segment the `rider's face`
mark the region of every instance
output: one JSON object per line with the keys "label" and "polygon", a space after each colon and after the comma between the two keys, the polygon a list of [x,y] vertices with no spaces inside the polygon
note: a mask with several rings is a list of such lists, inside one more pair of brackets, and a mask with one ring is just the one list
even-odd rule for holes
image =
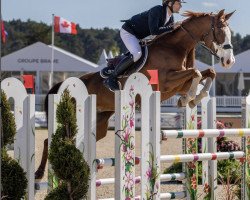
{"label": "rider's face", "polygon": [[175,1],[175,3],[173,5],[173,11],[174,13],[178,13],[180,10],[182,6],[181,2],[177,1]]}

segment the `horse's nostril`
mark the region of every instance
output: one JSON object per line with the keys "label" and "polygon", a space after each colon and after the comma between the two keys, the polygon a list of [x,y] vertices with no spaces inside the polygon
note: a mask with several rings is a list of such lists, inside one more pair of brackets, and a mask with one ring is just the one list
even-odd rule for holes
{"label": "horse's nostril", "polygon": [[221,63],[224,63],[224,57],[221,57]]}
{"label": "horse's nostril", "polygon": [[227,62],[228,66],[230,64],[230,60],[228,58]]}

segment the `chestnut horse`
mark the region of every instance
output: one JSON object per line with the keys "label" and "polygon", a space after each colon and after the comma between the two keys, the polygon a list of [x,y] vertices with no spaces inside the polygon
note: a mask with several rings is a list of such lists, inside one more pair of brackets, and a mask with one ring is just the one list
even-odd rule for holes
{"label": "chestnut horse", "polygon": [[[223,9],[217,14],[209,13],[197,13],[188,11],[183,14],[187,19],[183,21],[181,26],[169,33],[165,33],[155,38],[148,47],[148,57],[144,67],[139,71],[148,77],[147,70],[157,69],[159,72],[159,78],[161,97],[161,102],[179,93],[181,96],[178,102],[178,106],[186,106],[188,103],[190,107],[193,107],[199,103],[201,99],[208,94],[212,81],[215,77],[215,71],[211,69],[199,72],[194,65],[195,55],[195,46],[200,42],[204,44],[211,52],[219,57],[222,66],[229,69],[235,62],[231,41],[231,33],[227,22],[233,13],[225,14]],[[98,141],[106,136],[108,125],[108,120],[115,110],[114,95],[110,90],[103,86],[103,79],[98,73],[86,74],[80,78],[87,87],[90,94],[96,94],[97,98],[97,116],[96,135]],[[47,158],[48,150],[47,151],[47,140],[44,142],[45,146],[42,161],[40,166],[36,173],[36,178],[40,178],[43,174]],[[200,94],[196,96],[197,86],[203,79],[205,82]],[[50,90],[48,94],[56,94],[61,83],[59,83]],[[123,85],[126,80],[126,78],[121,78],[120,80]],[[46,103],[47,105],[48,98],[46,98]]]}

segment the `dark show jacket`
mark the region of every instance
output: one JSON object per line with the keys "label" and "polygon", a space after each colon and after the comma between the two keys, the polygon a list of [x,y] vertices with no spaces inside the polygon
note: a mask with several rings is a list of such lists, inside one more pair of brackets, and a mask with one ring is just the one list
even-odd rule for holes
{"label": "dark show jacket", "polygon": [[166,32],[172,31],[174,26],[174,21],[173,14],[170,18],[168,22],[164,25],[164,24],[166,20],[166,13],[167,11],[166,6],[164,6],[159,5],[154,7],[149,10],[133,16],[133,17],[128,20],[124,20],[125,22],[122,27],[122,28],[135,36],[139,39],[142,39],[150,35],[158,35],[163,33]]}

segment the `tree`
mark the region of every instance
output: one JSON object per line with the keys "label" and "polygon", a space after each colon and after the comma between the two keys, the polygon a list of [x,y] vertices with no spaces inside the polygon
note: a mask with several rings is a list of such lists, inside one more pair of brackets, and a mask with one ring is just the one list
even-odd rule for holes
{"label": "tree", "polygon": [[48,158],[52,166],[54,173],[59,180],[58,187],[54,188],[45,198],[47,200],[53,200],[57,199],[64,200],[76,200],[86,198],[87,193],[88,189],[88,182],[90,174],[90,170],[88,165],[83,156],[82,152],[75,147],[75,138],[77,133],[76,114],[75,106],[70,95],[69,90],[66,89],[63,93],[60,101],[57,108],[56,113],[56,118],[58,125],[57,129],[55,133],[52,137]]}
{"label": "tree", "polygon": [[24,197],[28,182],[24,171],[17,161],[11,158],[7,153],[6,145],[8,144],[12,144],[14,141],[14,137],[16,133],[16,126],[14,116],[11,111],[10,106],[5,93],[1,91],[2,103],[2,112],[3,136],[3,145],[1,150],[2,156],[1,168],[2,172],[1,193],[1,199],[18,200],[23,199]]}

